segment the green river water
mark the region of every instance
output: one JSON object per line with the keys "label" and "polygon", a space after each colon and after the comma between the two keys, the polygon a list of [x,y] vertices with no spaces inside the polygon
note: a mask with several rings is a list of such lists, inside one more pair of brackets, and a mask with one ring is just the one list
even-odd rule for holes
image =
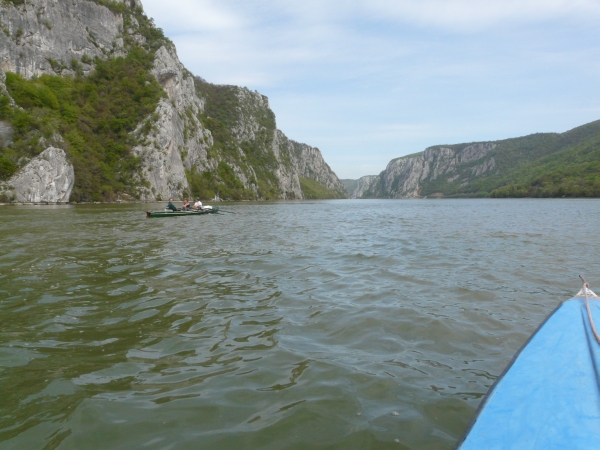
{"label": "green river water", "polygon": [[452,449],[467,427],[481,399],[515,353],[550,311],[580,290],[579,273],[600,289],[600,200],[481,200],[339,201],[221,204],[222,209],[240,213],[146,220],[144,212],[162,205],[0,206],[0,449]]}

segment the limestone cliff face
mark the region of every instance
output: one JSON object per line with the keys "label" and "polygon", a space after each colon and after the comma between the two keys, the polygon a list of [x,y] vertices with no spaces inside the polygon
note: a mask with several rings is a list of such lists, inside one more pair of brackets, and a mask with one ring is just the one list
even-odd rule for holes
{"label": "limestone cliff face", "polygon": [[[260,197],[260,184],[265,182],[277,191],[279,198],[302,199],[301,178],[309,178],[343,195],[343,186],[316,148],[290,140],[276,128],[275,119],[266,97],[244,88],[229,87],[234,94],[235,114],[224,121],[233,140],[226,146],[217,146],[213,130],[205,123],[213,113],[206,108],[207,97],[191,74],[178,59],[175,47],[169,42],[156,50],[152,73],[166,92],[166,98],[160,100],[153,114],[142,121],[134,132],[139,144],[132,150],[140,159],[142,168],[136,179],[142,187],[140,193],[141,199],[149,201],[173,197],[177,199],[190,192],[186,171],[216,173],[220,163],[226,163],[246,190]],[[28,0],[20,6],[0,3],[0,76],[6,71],[18,73],[27,78],[43,74],[62,75],[86,74],[93,70],[93,57],[110,58],[125,55],[132,40],[142,45],[146,42],[135,18],[129,15],[126,21],[122,15],[91,0]],[[0,123],[0,133],[5,144],[12,132],[7,124]],[[135,9],[142,8],[140,0],[121,0],[125,7]],[[6,93],[4,77],[0,77],[0,94]],[[60,147],[62,140],[58,135],[54,145]]]}
{"label": "limestone cliff face", "polygon": [[351,198],[362,198],[366,191],[368,191],[373,183],[380,177],[376,175],[369,175],[360,178],[356,183],[356,186],[350,194]]}
{"label": "limestone cliff face", "polygon": [[[299,143],[292,141],[288,141],[291,145],[293,149],[295,157],[295,166],[297,170],[298,176],[314,180],[318,182],[325,187],[342,195],[345,191],[343,184],[334,173],[326,162],[325,162],[319,149],[308,145]],[[280,142],[284,139],[280,138]]]}
{"label": "limestone cliff face", "polygon": [[[290,140],[276,127],[275,117],[270,108],[267,97],[247,89],[234,86],[224,86],[231,96],[235,111],[225,121],[233,140],[227,144],[233,146],[233,151],[227,154],[212,151],[215,143],[211,131],[204,126],[202,118],[211,115],[206,110],[206,99],[201,89],[197,88],[194,78],[184,67],[178,59],[175,48],[162,47],[157,51],[153,73],[168,95],[168,99],[161,100],[153,118],[146,119],[152,121],[155,130],[145,137],[144,145],[136,147],[135,152],[143,161],[143,177],[150,181],[150,187],[144,191],[143,198],[147,200],[172,198],[179,199],[189,188],[185,170],[214,171],[220,162],[226,162],[246,189],[259,195],[256,181],[265,167],[258,167],[245,149],[250,146],[266,161],[274,162],[267,168],[276,180],[276,187],[282,199],[303,199],[299,178],[303,177],[312,179],[343,196],[343,186],[335,174],[325,162],[319,150],[313,147]],[[141,123],[139,129],[144,129]]]}
{"label": "limestone cliff face", "polygon": [[464,186],[473,177],[493,172],[496,167],[494,158],[491,154],[496,147],[496,143],[485,142],[451,147],[432,147],[419,154],[395,159],[391,161],[379,176],[369,176],[359,179],[359,185],[353,194],[357,198],[419,198],[423,196],[422,190],[423,186],[436,181],[441,181],[447,183],[459,183]]}
{"label": "limestone cliff face", "polygon": [[61,149],[50,147],[31,160],[19,173],[0,186],[0,193],[7,197],[19,202],[40,202],[57,203],[68,202],[74,183],[74,172],[73,165],[68,162],[65,152]]}
{"label": "limestone cliff face", "polygon": [[[53,0],[32,0],[17,6],[9,3],[0,5],[0,66],[4,71],[18,73],[28,78],[46,73],[57,74],[73,74],[75,67],[71,60],[77,61],[85,73],[92,69],[91,64],[82,63],[82,58],[89,62],[96,56],[103,57],[123,51],[123,40],[117,38],[123,27],[123,20],[121,16],[92,1],[84,0],[71,1]],[[88,55],[89,60],[83,56]]]}
{"label": "limestone cliff face", "polygon": [[213,144],[211,133],[204,128],[198,116],[204,112],[204,101],[196,95],[193,77],[184,67],[179,60],[174,47],[167,48],[163,46],[156,52],[153,73],[167,94],[167,99],[161,100],[153,116],[146,119],[152,123],[152,132],[146,136],[141,136],[140,131],[145,126],[143,121],[137,131],[144,143],[133,150],[142,160],[143,172],[140,177],[149,181],[150,186],[142,192],[142,200],[166,199],[170,197],[180,198],[188,186],[185,170],[194,167],[200,171],[214,169],[215,165],[208,162],[207,151]]}
{"label": "limestone cliff face", "polygon": [[[343,185],[332,170],[325,162],[319,149],[308,145],[296,142],[288,138],[282,131],[277,129],[275,116],[270,108],[268,98],[260,93],[237,87],[231,87],[235,92],[238,103],[236,117],[231,126],[232,132],[239,144],[248,143],[254,144],[259,152],[266,158],[273,157],[275,161],[273,167],[281,199],[302,199],[302,193],[299,178],[308,178],[316,181],[325,187],[342,195],[344,191]],[[240,151],[243,159],[248,160],[247,156],[243,149],[243,145],[240,145]],[[256,171],[252,169],[250,178],[255,175]]]}

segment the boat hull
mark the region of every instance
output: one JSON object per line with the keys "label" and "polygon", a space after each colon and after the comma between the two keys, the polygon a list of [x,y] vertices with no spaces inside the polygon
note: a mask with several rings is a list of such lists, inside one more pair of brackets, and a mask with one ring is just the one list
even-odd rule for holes
{"label": "boat hull", "polygon": [[[462,450],[505,449],[582,449],[600,448],[600,344],[595,340],[587,313],[585,298],[575,297],[559,305],[522,348],[486,396],[470,429],[458,448]],[[596,321],[600,321],[600,300],[593,298],[590,302],[590,309]]]}
{"label": "boat hull", "polygon": [[219,207],[214,207],[211,209],[206,209],[199,211],[146,211],[146,217],[149,218],[178,217],[183,216],[195,216],[218,213]]}

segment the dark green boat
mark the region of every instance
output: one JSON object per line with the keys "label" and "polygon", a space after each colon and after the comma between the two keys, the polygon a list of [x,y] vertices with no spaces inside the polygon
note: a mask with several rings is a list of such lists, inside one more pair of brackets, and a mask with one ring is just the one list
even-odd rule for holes
{"label": "dark green boat", "polygon": [[212,207],[208,206],[198,211],[193,210],[191,211],[173,211],[166,209],[162,211],[146,211],[146,217],[149,218],[167,217],[184,216],[195,216],[216,213],[219,211],[219,207]]}

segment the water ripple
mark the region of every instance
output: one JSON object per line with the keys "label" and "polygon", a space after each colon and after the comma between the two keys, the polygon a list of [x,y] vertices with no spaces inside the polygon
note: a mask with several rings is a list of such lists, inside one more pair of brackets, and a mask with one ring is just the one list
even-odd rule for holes
{"label": "water ripple", "polygon": [[153,220],[143,218],[148,205],[111,205],[3,208],[0,226],[0,382],[0,448],[150,448],[356,448],[451,449],[468,424],[480,400],[513,355],[549,311],[576,291],[578,273],[598,278],[600,242],[596,230],[600,212],[598,200],[453,200],[449,201],[337,201],[227,205],[227,209],[245,214]]}

